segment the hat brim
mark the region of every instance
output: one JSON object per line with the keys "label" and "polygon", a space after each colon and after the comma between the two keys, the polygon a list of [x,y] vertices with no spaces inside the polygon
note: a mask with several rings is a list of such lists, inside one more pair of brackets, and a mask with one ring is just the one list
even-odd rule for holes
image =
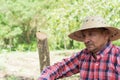
{"label": "hat brim", "polygon": [[[120,29],[113,27],[100,27],[97,29],[101,28],[105,28],[109,30],[110,32],[110,41],[114,41],[120,39]],[[70,38],[77,41],[83,42],[83,39],[81,35],[82,35],[82,30],[86,30],[87,29],[82,29],[80,30],[78,30],[68,35],[69,37]],[[88,29],[92,29],[94,28],[90,28]]]}

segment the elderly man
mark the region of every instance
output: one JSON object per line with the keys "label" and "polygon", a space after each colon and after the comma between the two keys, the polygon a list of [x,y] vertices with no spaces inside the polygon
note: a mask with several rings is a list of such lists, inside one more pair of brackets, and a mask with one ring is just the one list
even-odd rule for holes
{"label": "elderly man", "polygon": [[120,47],[118,47],[112,44],[111,41],[114,41],[120,38],[120,29],[115,28],[108,25],[107,24],[103,18],[99,16],[92,16],[86,18],[80,30],[74,32],[69,35],[70,38],[74,40],[82,42],[85,44],[86,48],[75,54],[69,58],[65,59],[62,59],[64,60],[53,65],[48,67],[42,72],[40,78],[39,76],[39,80],[52,80],[59,79],[61,78],[70,76],[77,73],[80,73],[80,79],[83,80],[120,80]]}

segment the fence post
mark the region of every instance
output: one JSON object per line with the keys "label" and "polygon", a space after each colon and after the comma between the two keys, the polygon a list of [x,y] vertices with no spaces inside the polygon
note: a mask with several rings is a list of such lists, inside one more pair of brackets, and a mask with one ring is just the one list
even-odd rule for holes
{"label": "fence post", "polygon": [[48,45],[47,38],[46,34],[39,32],[36,33],[36,34],[38,46],[39,62],[40,66],[40,72],[46,67],[50,65],[50,61],[49,50]]}

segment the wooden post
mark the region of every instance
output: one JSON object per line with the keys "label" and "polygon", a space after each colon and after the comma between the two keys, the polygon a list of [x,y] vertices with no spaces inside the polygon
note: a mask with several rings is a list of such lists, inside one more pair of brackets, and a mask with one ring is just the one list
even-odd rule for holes
{"label": "wooden post", "polygon": [[38,45],[38,50],[39,58],[40,68],[40,72],[46,67],[50,65],[50,61],[49,50],[48,45],[47,38],[46,34],[39,32],[36,33],[36,34]]}

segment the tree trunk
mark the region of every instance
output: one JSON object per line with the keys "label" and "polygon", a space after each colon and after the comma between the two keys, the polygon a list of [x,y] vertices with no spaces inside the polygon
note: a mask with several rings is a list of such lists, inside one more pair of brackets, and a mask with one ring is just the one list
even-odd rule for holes
{"label": "tree trunk", "polygon": [[40,68],[40,72],[46,67],[50,65],[50,61],[49,50],[48,46],[47,37],[44,33],[38,32],[37,31],[36,35],[38,43],[38,50],[39,56]]}

